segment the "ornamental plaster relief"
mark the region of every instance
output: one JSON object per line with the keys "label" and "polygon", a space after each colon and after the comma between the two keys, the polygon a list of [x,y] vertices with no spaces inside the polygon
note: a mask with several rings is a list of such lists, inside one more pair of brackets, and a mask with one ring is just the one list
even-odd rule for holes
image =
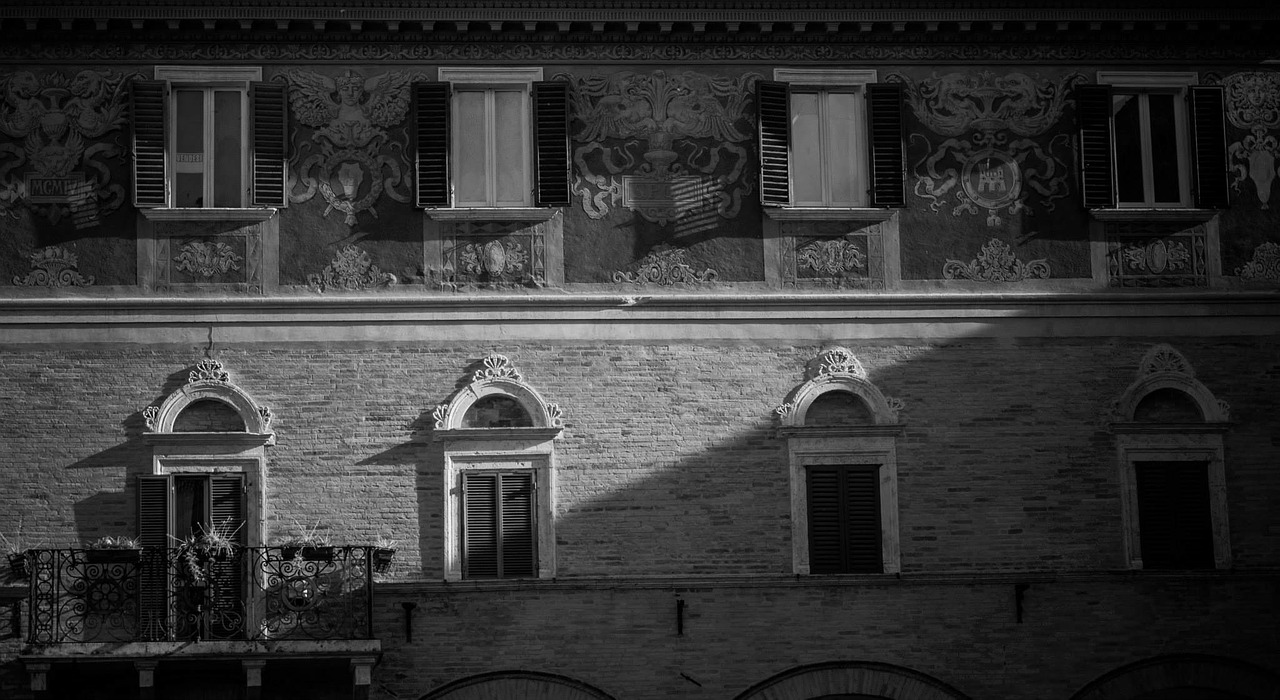
{"label": "ornamental plaster relief", "polygon": [[160,406],[148,406],[142,412],[148,433],[172,433],[175,422],[181,412],[197,401],[213,399],[226,404],[236,411],[244,422],[246,433],[267,436],[271,441],[270,425],[274,415],[268,407],[257,404],[250,396],[234,383],[220,361],[210,358],[202,359],[189,373],[188,380],[183,387],[169,395]]}
{"label": "ornamental plaster relief", "polygon": [[995,283],[1016,282],[1032,279],[1047,279],[1050,275],[1050,267],[1047,259],[1037,259],[1026,262],[1018,259],[1007,244],[994,237],[984,245],[977,257],[966,263],[959,260],[949,259],[943,267],[943,277],[948,280],[963,279],[974,281]]}
{"label": "ornamental plaster relief", "polygon": [[898,425],[899,413],[905,409],[904,403],[900,400],[884,396],[876,386],[869,381],[866,370],[858,358],[847,348],[836,346],[825,350],[807,363],[806,370],[807,381],[793,389],[787,401],[775,409],[781,428],[803,428],[809,408],[818,397],[830,391],[846,391],[855,395],[865,402],[873,417],[876,425]]}
{"label": "ornamental plaster relief", "polygon": [[1221,81],[1225,93],[1228,121],[1235,127],[1249,132],[1244,138],[1229,145],[1228,150],[1232,163],[1232,188],[1238,193],[1247,182],[1252,184],[1262,209],[1268,209],[1275,179],[1277,160],[1280,156],[1280,146],[1273,131],[1280,127],[1280,73],[1269,71],[1233,73]]}
{"label": "ornamental plaster relief", "polygon": [[78,259],[75,253],[62,246],[48,246],[30,254],[31,272],[24,276],[14,276],[13,284],[19,286],[66,287],[90,286],[94,284],[95,278],[91,276],[86,278],[78,272]]}
{"label": "ornamental plaster relief", "polygon": [[1173,389],[1184,393],[1197,404],[1204,422],[1208,424],[1223,424],[1230,421],[1230,406],[1226,401],[1216,398],[1211,391],[1196,378],[1194,369],[1185,356],[1170,345],[1162,343],[1152,346],[1139,361],[1134,380],[1118,398],[1113,401],[1103,416],[1103,422],[1111,425],[1133,423],[1138,406],[1150,393],[1162,389]]}
{"label": "ornamental plaster relief", "polygon": [[[507,396],[519,402],[531,419],[534,429],[552,429],[557,432],[564,427],[564,415],[559,405],[545,401],[537,391],[524,382],[520,372],[507,356],[492,352],[480,361],[480,367],[473,372],[471,383],[457,392],[448,403],[437,405],[431,413],[438,438],[450,431],[464,430],[464,418],[468,409],[482,398],[493,395]],[[469,430],[468,434],[475,431],[494,430],[481,428]]]}
{"label": "ornamental plaster relief", "polygon": [[356,291],[389,287],[396,284],[397,280],[394,275],[382,271],[378,266],[373,264],[369,253],[354,245],[347,245],[337,251],[331,263],[319,273],[308,275],[308,285],[314,291],[322,293],[329,290],[346,291]]}
{"label": "ornamental plaster relief", "polygon": [[349,68],[342,76],[332,77],[310,71],[292,69],[275,79],[288,83],[290,104],[295,121],[313,128],[307,139],[303,130],[295,130],[288,189],[290,202],[309,202],[318,192],[327,204],[323,216],[340,211],[347,226],[356,226],[359,212],[367,212],[376,219],[378,201],[384,194],[397,202],[409,203],[411,193],[407,163],[408,135],[401,129],[410,108],[409,88],[412,82],[426,79],[424,74],[401,71],[388,72],[369,77]]}

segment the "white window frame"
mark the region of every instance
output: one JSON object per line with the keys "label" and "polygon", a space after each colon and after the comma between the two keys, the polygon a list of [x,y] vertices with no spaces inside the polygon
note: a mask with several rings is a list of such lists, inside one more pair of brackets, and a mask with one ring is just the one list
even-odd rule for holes
{"label": "white window frame", "polygon": [[[531,97],[532,83],[543,80],[543,68],[493,67],[439,67],[438,80],[452,84],[451,119],[453,132],[450,136],[451,179],[456,179],[459,169],[464,166],[457,154],[462,141],[457,135],[459,129],[466,127],[459,118],[457,92],[472,90],[515,89],[522,90],[521,119],[521,137],[522,145],[520,157],[523,168],[522,199],[520,203],[496,203],[493,177],[506,154],[496,154],[494,133],[486,124],[486,202],[458,202],[456,189],[451,181],[451,197],[454,207],[472,209],[498,209],[527,208],[533,206],[533,165]],[[488,92],[486,122],[492,117],[492,94]]]}
{"label": "white window frame", "polygon": [[[1113,94],[1134,94],[1140,99],[1144,182],[1144,200],[1140,202],[1125,202],[1120,200],[1118,179],[1116,185],[1116,208],[1193,208],[1190,131],[1188,110],[1186,100],[1189,87],[1198,84],[1198,74],[1194,72],[1112,71],[1098,71],[1097,83],[1113,86]],[[1154,200],[1154,166],[1151,151],[1149,114],[1146,95],[1159,94],[1174,94],[1175,134],[1178,152],[1179,202],[1162,202]],[[1113,146],[1112,163],[1119,165]],[[1115,135],[1114,121],[1111,129]]]}
{"label": "white window frame", "polygon": [[[445,455],[444,486],[447,496],[445,504],[445,579],[451,581],[473,580],[465,578],[463,568],[463,547],[465,510],[463,506],[463,475],[468,472],[491,471],[533,471],[535,485],[536,579],[549,579],[555,577],[554,496],[555,491],[553,462],[554,458],[548,443],[545,451],[538,449],[527,452],[495,451],[483,449],[470,450],[463,444],[453,444]],[[509,579],[478,579],[482,581],[501,581]],[[473,443],[470,447],[484,447],[486,445]]]}
{"label": "white window frame", "polygon": [[204,143],[206,158],[206,174],[212,163],[213,151],[213,105],[212,94],[214,90],[235,90],[241,93],[241,114],[240,201],[230,207],[216,207],[212,204],[214,177],[206,177],[204,182],[206,207],[181,207],[185,209],[244,208],[248,206],[252,184],[250,134],[252,116],[249,101],[249,83],[262,81],[262,69],[258,67],[234,67],[156,66],[155,79],[169,82],[168,107],[168,122],[166,126],[166,151],[168,178],[166,185],[168,193],[167,199],[170,207],[176,208],[178,165],[176,158],[177,119],[176,96],[177,89],[202,89],[206,91]]}
{"label": "white window frame", "polygon": [[[832,92],[844,92],[855,94],[854,132],[855,162],[851,164],[853,182],[857,200],[851,204],[831,204],[828,177],[832,164],[824,161],[820,166],[823,185],[823,202],[796,202],[794,196],[794,178],[798,168],[794,160],[790,159],[791,147],[789,143],[789,168],[792,175],[793,197],[791,207],[799,209],[836,209],[841,210],[868,207],[870,201],[869,190],[869,154],[865,86],[878,80],[876,70],[834,69],[810,69],[778,68],[774,71],[774,80],[789,83],[792,93],[817,93],[824,96]],[[825,104],[826,99],[820,99],[820,105]],[[819,119],[824,128],[826,121]],[[791,112],[790,100],[787,111]]]}

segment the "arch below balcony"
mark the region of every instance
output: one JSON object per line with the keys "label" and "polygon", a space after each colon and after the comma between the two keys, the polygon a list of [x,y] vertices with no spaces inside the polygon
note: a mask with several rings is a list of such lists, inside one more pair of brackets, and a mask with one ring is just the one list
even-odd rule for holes
{"label": "arch below balcony", "polygon": [[895,700],[968,700],[967,696],[943,682],[911,669],[883,663],[851,661],[842,661],[802,666],[785,671],[757,684],[738,696],[734,700],[805,700],[835,696]]}

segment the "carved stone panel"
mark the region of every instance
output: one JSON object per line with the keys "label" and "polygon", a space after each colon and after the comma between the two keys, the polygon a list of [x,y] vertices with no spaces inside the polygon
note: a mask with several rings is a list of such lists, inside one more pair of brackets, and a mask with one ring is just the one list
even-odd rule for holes
{"label": "carved stone panel", "polygon": [[147,219],[146,234],[139,240],[141,284],[159,293],[206,292],[245,292],[261,294],[264,288],[264,276],[271,276],[266,263],[271,256],[264,249],[265,239],[274,237],[275,221],[269,210],[235,210],[246,212],[246,216],[222,219],[212,212],[184,218],[182,210],[144,212]]}
{"label": "carved stone panel", "polygon": [[1207,229],[1203,223],[1191,224],[1173,221],[1118,221],[1106,223],[1106,253],[1108,284],[1115,287],[1208,287],[1207,246]]}
{"label": "carved stone panel", "polygon": [[885,287],[885,260],[883,244],[883,224],[854,221],[794,221],[781,224],[783,262],[782,269],[784,285],[794,287],[821,286],[880,289]]}
{"label": "carved stone panel", "polygon": [[445,277],[455,285],[496,286],[546,286],[546,244],[547,222],[509,221],[459,221],[442,224]]}

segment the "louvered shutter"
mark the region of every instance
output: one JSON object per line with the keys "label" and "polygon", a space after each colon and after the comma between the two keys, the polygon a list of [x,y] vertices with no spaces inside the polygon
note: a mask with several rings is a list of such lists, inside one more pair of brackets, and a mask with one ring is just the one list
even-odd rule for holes
{"label": "louvered shutter", "polygon": [[498,474],[491,472],[464,472],[463,477],[463,508],[464,512],[463,535],[463,566],[465,578],[498,578],[498,536],[499,528],[497,508],[498,498]]}
{"label": "louvered shutter", "polygon": [[1214,568],[1211,514],[1207,476],[1207,463],[1179,461],[1175,462],[1135,462],[1141,556],[1144,569]]}
{"label": "louvered shutter", "polygon": [[416,207],[429,207],[448,206],[450,201],[449,157],[450,145],[450,109],[451,87],[448,82],[413,83],[414,144],[416,187]]}
{"label": "louvered shutter", "polygon": [[1224,93],[1221,86],[1192,86],[1189,95],[1194,151],[1194,175],[1196,206],[1202,208],[1223,209],[1229,206],[1228,164],[1226,143]]}
{"label": "louvered shutter", "polygon": [[143,548],[142,567],[139,584],[139,610],[140,634],[143,640],[168,640],[170,630],[168,615],[169,581],[168,557],[172,496],[170,478],[163,475],[139,475],[138,480],[138,540]]}
{"label": "louvered shutter", "polygon": [[904,85],[897,83],[876,83],[866,85],[867,118],[870,150],[870,197],[872,206],[884,207],[905,206],[904,99]]}
{"label": "louvered shutter", "polygon": [[[244,597],[245,586],[244,581],[247,557],[242,553],[226,560],[211,562],[210,569],[212,588],[210,592],[212,613],[210,621],[213,636],[220,638],[234,637],[242,625],[245,610]],[[209,507],[210,521],[209,528],[224,533],[235,532],[234,539],[242,548],[246,543],[245,520],[244,478],[242,474],[212,474],[209,483]]]}
{"label": "louvered shutter", "polygon": [[132,128],[133,177],[133,200],[136,208],[165,207],[167,202],[167,161],[166,157],[167,85],[165,81],[134,80],[130,84],[130,117]]}
{"label": "louvered shutter", "polygon": [[1086,208],[1112,208],[1116,206],[1116,194],[1113,158],[1112,90],[1110,85],[1079,85],[1074,90],[1077,123],[1079,131],[1079,177],[1083,203]]}
{"label": "louvered shutter", "polygon": [[536,576],[536,553],[534,524],[535,486],[532,472],[501,473],[500,538],[499,542],[500,562],[499,576],[503,578],[524,578]]}
{"label": "louvered shutter", "polygon": [[788,83],[772,81],[757,81],[756,88],[758,119],[758,144],[760,164],[760,193],[761,203],[767,206],[785,206],[791,204],[789,160],[790,140],[790,116],[789,111],[790,89]]}
{"label": "louvered shutter", "polygon": [[535,171],[535,202],[537,206],[550,207],[568,206],[570,202],[569,84],[561,81],[540,81],[532,83],[532,94],[534,115]]}
{"label": "louvered shutter", "polygon": [[807,469],[807,494],[810,573],[883,572],[880,522],[878,471],[877,466],[813,466]]}
{"label": "louvered shutter", "polygon": [[287,85],[280,82],[251,82],[250,87],[252,163],[252,203],[257,206],[284,207],[286,203],[287,116]]}

